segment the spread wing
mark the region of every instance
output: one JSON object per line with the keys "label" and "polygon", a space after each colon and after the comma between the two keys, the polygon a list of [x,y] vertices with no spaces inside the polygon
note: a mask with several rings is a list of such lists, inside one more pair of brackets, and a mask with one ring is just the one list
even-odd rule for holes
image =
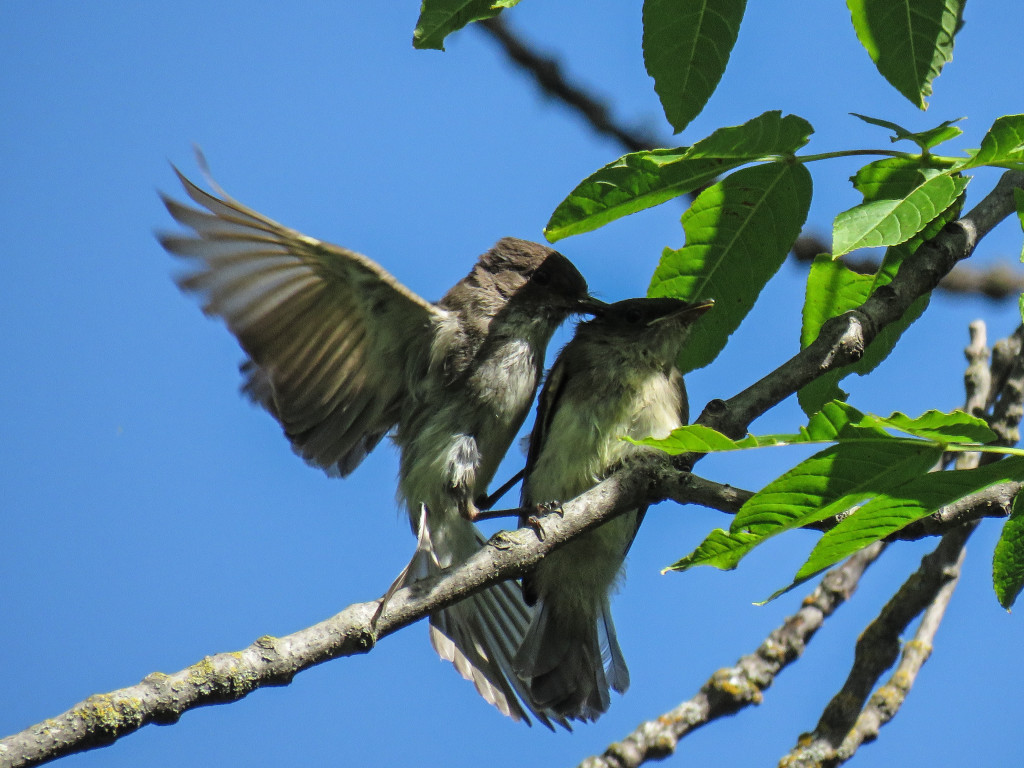
{"label": "spread wing", "polygon": [[377,264],[357,253],[304,236],[242,205],[218,189],[219,197],[204,191],[175,170],[189,198],[201,207],[192,207],[161,195],[169,212],[188,232],[158,235],[163,248],[187,261],[192,269],[176,280],[183,291],[200,296],[204,312],[222,318],[250,358],[241,368],[248,379],[242,389],[275,416],[301,457],[332,474],[346,475],[353,470],[399,418],[399,410],[412,382],[424,373],[433,329],[449,314],[408,290]]}

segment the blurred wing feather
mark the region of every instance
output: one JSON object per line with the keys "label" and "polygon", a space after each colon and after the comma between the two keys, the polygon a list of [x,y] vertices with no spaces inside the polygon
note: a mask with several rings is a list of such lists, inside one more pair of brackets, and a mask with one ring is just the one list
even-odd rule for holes
{"label": "blurred wing feather", "polygon": [[332,474],[348,475],[397,421],[401,404],[418,377],[425,375],[429,346],[435,327],[448,313],[408,290],[377,264],[360,254],[302,235],[250,209],[225,194],[218,196],[205,192],[175,169],[187,195],[199,209],[162,196],[169,213],[187,232],[158,237],[166,250],[188,261],[192,269],[177,280],[182,290],[200,296],[204,312],[223,319],[251,360],[241,367],[246,378],[243,390],[278,418],[297,453]]}

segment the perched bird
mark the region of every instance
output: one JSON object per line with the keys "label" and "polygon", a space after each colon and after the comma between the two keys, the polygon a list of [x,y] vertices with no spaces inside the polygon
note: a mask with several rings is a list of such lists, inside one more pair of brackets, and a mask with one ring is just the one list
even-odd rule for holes
{"label": "perched bird", "polygon": [[[485,542],[471,520],[478,514],[474,500],[482,497],[532,403],[541,374],[546,347],[555,329],[571,314],[591,312],[604,304],[590,297],[584,278],[564,256],[542,245],[513,238],[500,239],[436,305],[418,296],[367,257],[287,228],[232,199],[211,181],[216,195],[205,192],[174,169],[196,209],[162,195],[169,213],[187,232],[157,235],[165,250],[186,260],[191,270],[177,279],[182,291],[200,296],[205,313],[221,317],[246,353],[244,391],[279,421],[297,454],[332,475],[346,476],[390,431],[400,450],[399,496],[405,503],[419,545],[398,586],[465,560]],[[516,695],[550,728],[549,718],[529,701],[510,664],[531,617],[517,584],[506,581],[431,616],[431,639],[438,652],[474,683],[483,697],[505,714],[530,722]]]}
{"label": "perched bird", "polygon": [[[689,304],[677,299],[628,299],[608,306],[599,316],[580,325],[553,365],[540,397],[536,422],[531,436],[522,497],[523,510],[554,501],[565,501],[578,496],[612,473],[624,459],[644,449],[620,438],[663,437],[688,421],[688,403],[682,377],[674,362],[693,322],[712,305],[711,301]],[[513,663],[536,706],[563,718],[594,721],[610,707],[609,687],[621,693],[629,687],[629,673],[615,634],[608,597],[622,576],[624,561],[645,512],[646,506],[623,514],[548,554],[522,582],[526,602],[536,607],[532,623]]]}

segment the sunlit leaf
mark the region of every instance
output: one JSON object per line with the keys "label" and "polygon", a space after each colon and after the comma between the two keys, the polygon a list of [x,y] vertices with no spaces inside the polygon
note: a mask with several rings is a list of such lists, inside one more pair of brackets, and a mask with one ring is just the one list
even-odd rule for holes
{"label": "sunlit leaf", "polygon": [[919,159],[911,157],[887,157],[865,165],[850,179],[854,187],[863,194],[863,202],[870,202],[883,199],[902,199],[929,180],[942,174],[941,170],[923,165]]}
{"label": "sunlit leaf", "polygon": [[667,119],[678,133],[702,110],[722,77],[737,37],[747,0],[645,0],[643,7],[643,54],[647,72],[653,79]]}
{"label": "sunlit leaf", "polygon": [[833,228],[833,257],[835,258],[858,248],[896,245],[913,237],[950,205],[962,192],[969,180],[959,176],[939,175],[924,182],[904,198],[875,200],[859,205],[836,216]]}
{"label": "sunlit leaf", "polygon": [[693,330],[678,364],[684,372],[706,365],[717,356],[732,333],[751,309],[765,284],[781,265],[796,239],[806,217],[811,197],[811,177],[802,164],[775,162],[739,170],[703,191],[681,218],[687,244],[679,250],[666,249],[649,288],[649,296],[673,296],[689,300],[712,298],[716,300],[715,310],[706,314]]}
{"label": "sunlit leaf", "polygon": [[1024,163],[1024,114],[1002,116],[996,119],[991,127],[983,138],[980,149],[957,166],[957,170],[987,165]]}
{"label": "sunlit leaf", "polygon": [[1011,515],[1004,525],[1001,536],[995,547],[993,558],[993,584],[999,602],[1006,610],[1010,609],[1024,586],[1024,497],[1020,493],[1015,497]]}
{"label": "sunlit leaf", "polygon": [[591,231],[619,218],[662,203],[700,188],[720,175],[746,162],[742,159],[687,158],[688,147],[630,153],[603,167],[582,181],[555,210],[543,232],[551,243],[566,237]]}
{"label": "sunlit leaf", "polygon": [[703,453],[745,450],[807,442],[802,434],[749,435],[739,440],[733,440],[718,431],[700,424],[694,424],[677,428],[664,438],[648,438],[640,440],[628,440],[638,445],[645,445],[657,448],[672,455],[687,453]]}
{"label": "sunlit leaf", "polygon": [[890,493],[882,494],[869,501],[826,533],[812,551],[807,561],[796,574],[796,579],[806,578],[828,567],[877,540],[881,539],[957,500],[995,484],[1009,480],[1024,481],[1024,457],[1008,457],[1002,460],[976,469],[934,472],[913,479],[893,487]]}
{"label": "sunlit leaf", "polygon": [[470,23],[494,17],[505,8],[515,6],[520,0],[423,0],[413,39],[414,48],[444,50],[444,41],[447,36]]}
{"label": "sunlit leaf", "polygon": [[683,571],[695,566],[708,565],[724,570],[734,569],[744,555],[763,539],[758,536],[742,532],[732,533],[715,528],[693,552],[663,570]]}
{"label": "sunlit leaf", "polygon": [[771,110],[740,125],[721,128],[692,146],[630,153],[596,171],[578,185],[554,211],[545,229],[545,235],[551,243],[568,236],[588,232],[619,218],[656,205],[699,189],[717,177],[739,166],[766,156],[791,154],[806,143],[812,129],[808,122],[797,116]]}
{"label": "sunlit leaf", "polygon": [[941,447],[922,441],[913,443],[893,440],[838,444],[816,454],[773,481],[747,501],[736,515],[729,531],[753,533],[764,538],[834,516],[877,496],[881,496],[921,475],[933,466],[942,453]]}
{"label": "sunlit leaf", "polygon": [[693,145],[687,152],[687,158],[712,158],[754,160],[769,155],[790,155],[806,145],[814,129],[809,122],[796,115],[783,115],[778,109],[764,113],[738,126],[722,127]]}
{"label": "sunlit leaf", "polygon": [[892,142],[907,140],[914,142],[923,150],[929,150],[942,143],[963,134],[963,130],[953,124],[964,119],[963,117],[952,120],[948,120],[933,128],[920,132],[912,132],[893,122],[870,117],[856,113],[850,113],[854,116],[868,123],[893,130],[894,134],[891,138]]}
{"label": "sunlit leaf", "polygon": [[942,443],[973,443],[984,444],[996,440],[997,436],[983,419],[971,415],[958,409],[949,414],[937,410],[929,410],[920,416],[912,417],[897,411],[886,417],[882,417],[866,414],[857,423],[858,427],[873,425],[892,428],[908,434]]}
{"label": "sunlit leaf", "polygon": [[964,0],[846,0],[858,38],[874,62],[879,72],[902,94],[922,110],[927,107],[926,99],[932,92],[932,82],[946,63],[952,59],[955,34],[960,30]]}

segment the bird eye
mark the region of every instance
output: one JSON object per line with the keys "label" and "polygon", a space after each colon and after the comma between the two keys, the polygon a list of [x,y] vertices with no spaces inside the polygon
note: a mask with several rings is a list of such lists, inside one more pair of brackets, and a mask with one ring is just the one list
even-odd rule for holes
{"label": "bird eye", "polygon": [[625,318],[628,323],[632,324],[636,324],[640,322],[642,318],[642,314],[639,309],[634,308],[628,310],[625,314]]}
{"label": "bird eye", "polygon": [[536,285],[543,287],[550,284],[552,278],[550,272],[544,271],[538,271],[534,273],[532,280]]}

